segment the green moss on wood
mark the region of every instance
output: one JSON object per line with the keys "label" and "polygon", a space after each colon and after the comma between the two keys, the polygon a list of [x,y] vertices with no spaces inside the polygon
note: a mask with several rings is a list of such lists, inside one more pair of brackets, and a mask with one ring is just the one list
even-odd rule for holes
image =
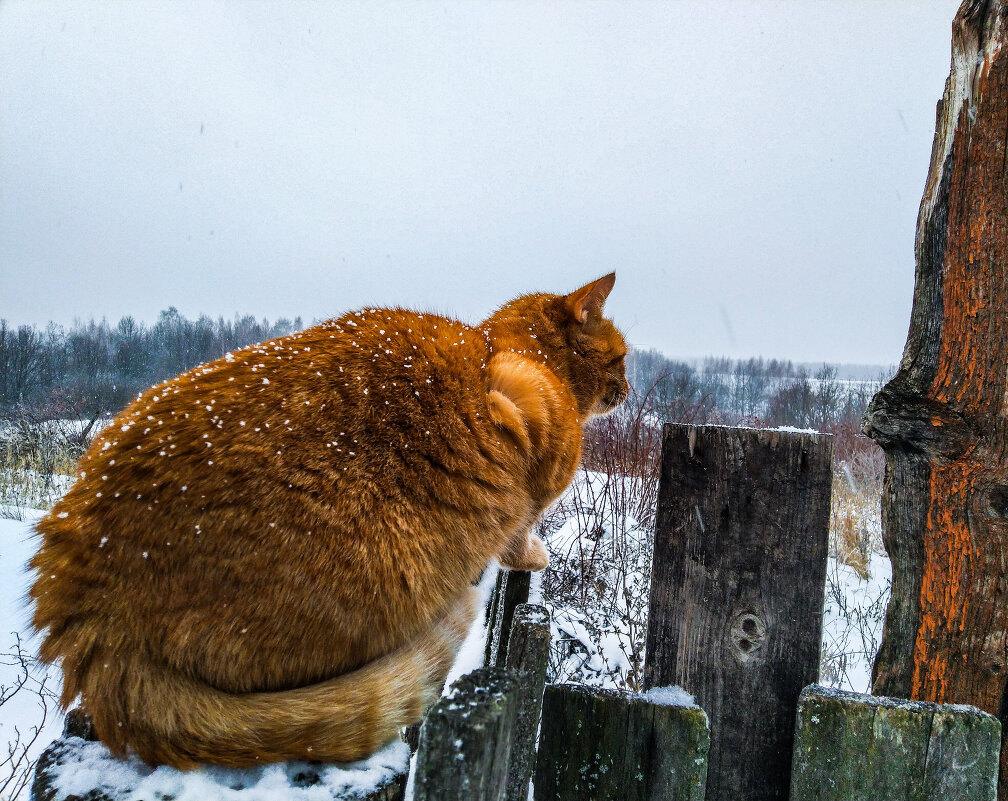
{"label": "green moss on wood", "polygon": [[546,688],[543,701],[542,725],[535,783],[535,801],[571,801],[590,798],[594,801],[701,801],[704,796],[710,737],[705,713],[699,708],[655,704],[640,696],[578,685],[555,685]]}
{"label": "green moss on wood", "polygon": [[813,685],[802,691],[798,707],[790,801],[877,801],[881,799],[905,799],[909,801],[995,801],[1001,726],[996,718],[972,707],[944,706],[837,691]]}

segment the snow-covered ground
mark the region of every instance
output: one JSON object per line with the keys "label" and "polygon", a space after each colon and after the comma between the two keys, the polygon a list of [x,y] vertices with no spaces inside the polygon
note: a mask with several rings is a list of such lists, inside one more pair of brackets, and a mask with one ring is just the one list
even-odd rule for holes
{"label": "snow-covered ground", "polygon": [[329,765],[292,761],[242,769],[234,769],[207,765],[191,771],[182,771],[164,766],[152,769],[134,756],[124,760],[113,758],[105,746],[96,742],[74,742],[71,759],[57,770],[55,783],[60,798],[70,796],[79,797],[96,788],[110,799],[172,799],[176,801],[269,801],[280,798],[286,801],[331,801],[352,792],[366,792],[404,772],[409,759],[409,746],[396,739],[365,760],[348,765]]}
{"label": "snow-covered ground", "polygon": [[823,625],[823,654],[820,669],[820,683],[826,686],[863,693],[870,692],[872,663],[880,645],[885,612],[891,589],[891,562],[885,554],[872,553],[869,558],[869,577],[863,580],[856,570],[831,557],[828,562],[825,611]]}

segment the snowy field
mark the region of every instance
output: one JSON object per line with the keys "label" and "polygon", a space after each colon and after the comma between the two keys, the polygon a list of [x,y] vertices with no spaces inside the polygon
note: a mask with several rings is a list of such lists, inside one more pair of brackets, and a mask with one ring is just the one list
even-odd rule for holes
{"label": "snowy field", "polygon": [[[634,480],[581,471],[575,483],[545,517],[540,528],[551,553],[551,568],[533,579],[532,600],[545,604],[551,611],[553,642],[549,678],[640,691],[650,574],[651,522],[634,503],[643,496]],[[42,512],[21,508],[4,511],[23,520],[0,519],[0,618],[3,622],[3,655],[0,659],[0,732],[11,754],[0,772],[0,799],[28,799],[28,789],[16,778],[62,730],[62,716],[54,703],[59,691],[58,675],[31,660],[38,643],[31,638],[25,598],[30,579],[25,567],[36,546],[32,529]],[[295,763],[247,771],[226,771],[208,768],[187,777],[167,767],[152,771],[138,762],[113,763],[98,744],[88,751],[88,760],[66,778],[68,791],[81,791],[98,776],[115,797],[127,797],[126,788],[182,798],[253,800],[272,797],[281,786],[303,799],[325,799],[349,781],[370,781],[404,766],[409,753],[401,743],[394,743],[351,772],[319,771],[322,783],[300,789],[292,783],[300,768]],[[830,557],[825,602],[822,684],[862,692],[869,690],[872,658],[877,650],[890,582],[890,567],[886,556],[871,552],[865,573]],[[449,682],[482,663],[483,621],[478,620],[449,676]],[[489,571],[481,585],[485,596],[492,586],[493,571]],[[868,524],[877,526],[877,515],[869,515]]]}

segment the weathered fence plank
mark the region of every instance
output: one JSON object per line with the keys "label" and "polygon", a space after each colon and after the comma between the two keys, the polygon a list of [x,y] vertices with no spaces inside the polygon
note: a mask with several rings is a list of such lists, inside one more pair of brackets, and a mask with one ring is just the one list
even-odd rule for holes
{"label": "weathered fence plank", "polygon": [[493,634],[496,621],[498,604],[506,571],[501,568],[496,576],[494,588],[491,592],[487,607],[485,620],[487,632],[484,650],[484,667],[493,666],[494,648],[494,639]]}
{"label": "weathered fence plank", "polygon": [[519,684],[519,697],[513,731],[508,773],[506,797],[507,801],[527,801],[529,784],[534,769],[536,736],[539,723],[543,693],[549,656],[550,638],[549,613],[544,607],[531,604],[520,604],[515,608],[507,652],[506,666],[516,674]]}
{"label": "weathered fence plank", "polygon": [[997,718],[975,707],[960,705],[941,705],[934,713],[927,750],[927,761],[924,784],[926,793],[925,799],[942,799],[948,801],[992,801],[996,798],[1001,734],[1001,725]]}
{"label": "weathered fence plank", "polygon": [[973,707],[945,706],[844,692],[812,685],[802,692],[798,710],[790,801],[877,801],[883,799],[914,801],[995,801],[997,794],[998,760],[1001,727],[998,719]]}
{"label": "weathered fence plank", "polygon": [[695,801],[703,800],[709,738],[706,714],[699,708],[655,703],[641,696],[579,685],[549,685],[544,693],[542,724],[535,779],[535,801]]}
{"label": "weathered fence plank", "polygon": [[644,677],[646,687],[678,684],[691,693],[710,718],[711,738],[707,798],[740,800],[787,799],[796,708],[800,691],[818,678],[826,568],[831,479],[832,436],[823,434],[667,424],[664,432]]}
{"label": "weathered fence plank", "polygon": [[517,571],[502,569],[498,574],[495,588],[492,594],[488,612],[488,630],[484,663],[485,667],[501,667],[505,664],[509,637],[515,608],[529,599],[531,573],[527,571]]}
{"label": "weathered fence plank", "polygon": [[512,730],[518,701],[519,681],[513,672],[502,668],[484,668],[472,672],[458,679],[444,696],[428,710],[421,729],[416,768],[414,801],[502,801],[505,796]]}

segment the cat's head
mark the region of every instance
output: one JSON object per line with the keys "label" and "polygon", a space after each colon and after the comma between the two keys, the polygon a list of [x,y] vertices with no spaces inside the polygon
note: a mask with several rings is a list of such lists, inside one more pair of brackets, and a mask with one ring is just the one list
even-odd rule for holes
{"label": "cat's head", "polygon": [[614,285],[616,273],[611,273],[566,295],[538,294],[524,296],[506,305],[493,317],[509,320],[520,335],[534,334],[537,347],[546,358],[545,363],[568,384],[578,403],[579,411],[586,417],[608,413],[625,400],[630,390],[625,375],[625,359],[627,347],[622,334],[610,320],[603,316],[604,304]]}

